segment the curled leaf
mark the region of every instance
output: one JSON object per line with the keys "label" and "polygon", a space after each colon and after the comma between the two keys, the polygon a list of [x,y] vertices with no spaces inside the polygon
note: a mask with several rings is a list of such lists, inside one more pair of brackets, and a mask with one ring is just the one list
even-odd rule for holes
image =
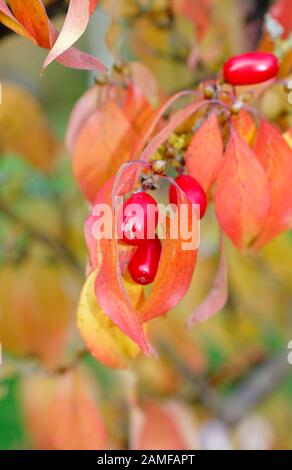
{"label": "curled leaf", "polygon": [[235,130],[232,135],[224,156],[224,162],[217,179],[215,197],[215,207],[218,220],[222,229],[238,249],[246,249],[251,245],[262,229],[270,206],[270,192],[267,178],[263,168],[254,153],[240,137]]}
{"label": "curled leaf", "polygon": [[9,0],[8,3],[11,8],[11,11],[4,1],[0,0],[0,22],[18,34],[25,37],[41,47],[48,49],[53,48],[46,61],[45,66],[46,66],[55,59],[67,67],[95,70],[105,72],[106,68],[98,59],[91,55],[78,50],[71,46],[84,31],[88,22],[90,14],[92,14],[96,5],[96,0],[78,0],[71,0],[68,15],[65,21],[65,24],[60,36],[57,32],[47,16],[45,8],[41,0]]}
{"label": "curled leaf", "polygon": [[223,309],[227,301],[228,297],[228,289],[227,266],[224,251],[223,239],[222,238],[220,250],[220,255],[218,267],[213,282],[212,286],[209,293],[206,298],[192,313],[189,318],[187,323],[189,327],[199,322],[205,321]]}
{"label": "curled leaf", "polygon": [[[114,324],[118,327],[141,348],[144,353],[148,355],[153,351],[145,335],[142,319],[138,312],[133,305],[129,296],[126,291],[125,286],[121,278],[121,273],[117,243],[115,236],[115,227],[112,225],[112,235],[110,239],[103,238],[97,239],[102,259],[101,266],[96,276],[95,283],[95,290],[97,299],[101,307]],[[95,201],[95,205],[100,203],[106,204],[114,210],[114,197],[121,194],[119,191],[122,187],[124,182],[122,178],[119,181],[119,174],[116,181],[118,184],[117,190],[114,189],[115,184],[113,179],[109,180],[102,188],[99,192]]]}
{"label": "curled leaf", "polygon": [[[59,57],[71,47],[82,35],[86,29],[90,18],[90,14],[95,7],[94,2],[91,2],[91,6],[89,0],[70,0],[69,8],[61,32],[56,39],[52,48],[43,65],[43,70],[53,61]],[[96,61],[97,68],[104,73],[105,67],[98,61]]]}

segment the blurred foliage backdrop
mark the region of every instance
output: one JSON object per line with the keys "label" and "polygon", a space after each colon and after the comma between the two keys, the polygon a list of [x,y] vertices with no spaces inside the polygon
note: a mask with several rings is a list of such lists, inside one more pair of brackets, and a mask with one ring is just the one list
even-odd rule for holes
{"label": "blurred foliage backdrop", "polygon": [[[70,396],[68,380],[79,380],[78,390],[73,397],[80,409],[70,422],[75,426],[82,416],[82,406],[97,406],[103,423],[97,430],[88,422],[88,430],[93,429],[99,439],[76,444],[68,438],[67,447],[95,448],[154,445],[146,441],[157,429],[157,448],[164,448],[163,437],[173,423],[174,445],[210,448],[292,448],[292,368],[287,361],[287,344],[292,338],[292,234],[281,235],[254,257],[243,257],[228,243],[230,298],[225,310],[207,322],[185,331],[184,324],[187,314],[207,294],[217,262],[218,235],[211,210],[202,226],[200,258],[190,290],[179,306],[164,319],[156,321],[149,331],[160,354],[159,359],[140,358],[133,363],[132,371],[116,372],[99,365],[84,349],[74,322],[87,257],[82,228],[88,209],[72,175],[71,163],[65,149],[64,138],[70,112],[76,101],[94,81],[93,74],[64,68],[55,63],[40,78],[40,69],[46,53],[13,34],[4,34],[1,26],[0,55],[0,76],[4,100],[0,108],[0,333],[3,363],[0,367],[0,449],[45,448],[60,448],[58,432],[52,434],[47,418],[49,397],[54,387],[61,388],[57,405],[61,422],[66,411],[66,393]],[[212,18],[204,17],[204,1],[198,2],[195,42],[192,23],[181,17],[177,18],[169,11],[169,2],[154,0],[147,14],[146,2],[123,1],[115,2],[110,0],[98,9],[80,46],[99,55],[110,67],[114,57],[127,61],[137,59],[151,68],[165,94],[196,85],[200,80],[213,77],[229,55],[257,47],[268,2],[231,0],[212,1]],[[291,126],[291,107],[284,92],[276,86],[258,103],[264,113],[284,128]],[[213,396],[213,391],[223,399],[237,400],[237,406],[243,413],[231,418]],[[136,416],[138,412],[146,416],[144,443],[137,443]],[[58,27],[63,21],[63,10],[55,9],[53,19]],[[74,369],[74,377],[64,377],[64,370]],[[253,392],[260,382],[259,394]],[[79,367],[73,368],[77,357]]]}

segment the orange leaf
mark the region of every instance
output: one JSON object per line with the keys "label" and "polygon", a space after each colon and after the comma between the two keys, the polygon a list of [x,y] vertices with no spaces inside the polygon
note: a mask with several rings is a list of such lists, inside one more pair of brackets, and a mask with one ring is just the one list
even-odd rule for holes
{"label": "orange leaf", "polygon": [[17,33],[18,34],[27,38],[31,40],[33,40],[32,36],[30,34],[16,18],[15,18],[6,4],[4,0],[0,0],[0,22],[10,29]]}
{"label": "orange leaf", "polygon": [[98,450],[107,448],[107,439],[106,432],[101,415],[93,398],[96,392],[92,389],[91,384],[83,374],[79,370],[74,370],[66,373],[60,378],[55,395],[51,404],[51,425],[53,444],[55,449],[60,450]]}
{"label": "orange leaf", "polygon": [[234,127],[238,133],[242,140],[243,140],[248,144],[250,145],[256,135],[256,126],[254,121],[251,117],[249,113],[244,109],[242,109],[238,115],[232,117],[232,122]]}
{"label": "orange leaf", "polygon": [[68,273],[34,260],[30,260],[20,264],[17,269],[12,265],[3,266],[0,271],[0,300],[1,310],[0,320],[1,342],[6,351],[16,355],[24,356],[33,355],[37,357],[44,363],[50,367],[55,367],[58,362],[66,344],[71,318],[72,310],[75,304],[75,299],[70,298],[63,283],[68,281]]}
{"label": "orange leaf", "polygon": [[51,404],[59,378],[56,375],[40,373],[38,373],[30,374],[24,377],[21,383],[20,397],[25,428],[30,438],[33,449],[42,450],[54,450],[53,439],[53,435],[54,431],[51,427]]}
{"label": "orange leaf", "polygon": [[26,90],[9,82],[2,83],[3,101],[0,107],[0,150],[14,152],[27,160],[33,165],[42,170],[47,172],[52,171],[58,149],[58,144],[55,138],[50,132],[43,112],[37,100]]}
{"label": "orange leaf", "polygon": [[50,38],[50,34],[49,21],[43,3],[39,0],[9,0],[9,4],[13,13],[18,21],[22,24],[26,31],[33,37],[35,41],[40,47],[47,48],[51,48]]}
{"label": "orange leaf", "polygon": [[127,91],[125,102],[123,107],[125,116],[132,125],[135,131],[139,134],[143,132],[148,125],[154,114],[153,109],[148,100],[145,96],[141,89],[132,83],[128,88]]}
{"label": "orange leaf", "polygon": [[256,243],[256,248],[260,248],[275,236],[292,226],[292,151],[283,137],[271,124],[263,120],[258,131],[255,147],[255,153],[265,170],[269,181],[271,192],[271,204],[265,224]]}
{"label": "orange leaf", "polygon": [[220,311],[225,305],[228,298],[228,287],[227,270],[227,266],[224,251],[223,239],[221,242],[220,256],[218,268],[210,291],[206,298],[193,312],[190,316],[188,320],[188,325],[189,327],[198,322],[205,321]]}
{"label": "orange leaf", "polygon": [[263,226],[268,212],[270,201],[270,195],[268,181],[263,168],[255,156],[253,152],[239,136],[235,130],[232,135],[224,156],[224,163],[219,173],[217,180],[215,198],[215,207],[217,216],[220,224],[223,230],[232,241],[237,248],[241,249],[248,248],[253,241],[257,237]]}
{"label": "orange leaf", "polygon": [[76,140],[73,157],[73,167],[74,173],[82,191],[90,201],[94,201],[95,196],[98,190],[105,181],[115,173],[121,164],[129,159],[131,150],[136,139],[136,134],[133,130],[131,125],[117,105],[113,101],[109,101],[102,108],[95,111],[85,123],[80,132]]}
{"label": "orange leaf", "polygon": [[195,133],[186,153],[186,162],[188,173],[200,183],[206,192],[210,189],[212,185],[215,181],[223,159],[223,143],[216,115],[213,113],[202,125]]}
{"label": "orange leaf", "polygon": [[131,420],[131,449],[136,450],[185,450],[195,448],[198,443],[194,425],[191,419],[189,410],[177,402],[168,402],[162,405],[152,400],[148,400],[141,409],[137,407],[132,407],[131,412],[132,413]]}

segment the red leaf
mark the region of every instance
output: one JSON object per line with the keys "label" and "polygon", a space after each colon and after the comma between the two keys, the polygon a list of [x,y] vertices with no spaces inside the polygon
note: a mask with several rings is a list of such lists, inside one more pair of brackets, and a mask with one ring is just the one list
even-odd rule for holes
{"label": "red leaf", "polygon": [[[43,65],[43,70],[54,60],[59,57],[69,49],[82,35],[86,30],[90,17],[90,7],[89,0],[71,0],[69,6],[68,12],[64,22],[64,24],[60,33],[56,39],[52,48]],[[97,64],[100,71],[105,71],[105,68],[100,62]],[[93,60],[97,59],[92,58]]]}
{"label": "red leaf", "polygon": [[223,159],[223,143],[216,115],[213,113],[202,125],[195,133],[189,146],[186,155],[186,162],[188,173],[200,183],[206,192],[210,189],[212,185],[215,181]]}
{"label": "red leaf", "polygon": [[189,327],[198,322],[205,321],[223,309],[227,301],[228,297],[228,288],[227,267],[224,250],[223,238],[221,242],[220,255],[219,262],[217,271],[210,291],[206,298],[192,313],[189,318],[187,323]]}
{"label": "red leaf", "polygon": [[263,168],[252,151],[247,145],[239,136],[235,130],[232,135],[224,156],[224,162],[217,179],[215,198],[215,203],[216,213],[220,224],[223,230],[232,241],[237,248],[241,249],[248,248],[260,232],[263,227],[268,212],[270,201],[270,193],[267,178]]}
{"label": "red leaf", "polygon": [[283,137],[271,124],[263,120],[258,131],[255,147],[255,153],[265,170],[269,181],[271,192],[271,205],[262,231],[255,245],[256,248],[260,248],[275,236],[292,226],[292,151]]}

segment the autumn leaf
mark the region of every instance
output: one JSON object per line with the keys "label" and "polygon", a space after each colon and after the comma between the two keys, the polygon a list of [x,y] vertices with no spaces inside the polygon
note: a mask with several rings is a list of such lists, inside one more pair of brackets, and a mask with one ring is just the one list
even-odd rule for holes
{"label": "autumn leaf", "polygon": [[[90,117],[82,128],[76,140],[73,156],[73,167],[74,173],[82,191],[90,201],[94,201],[97,191],[118,169],[121,164],[129,159],[133,144],[137,137],[131,125],[120,108],[113,101],[109,101],[101,108],[96,110]],[[113,128],[112,123],[116,123]]]}
{"label": "autumn leaf", "polygon": [[271,205],[263,228],[257,239],[255,246],[259,248],[281,232],[292,227],[292,188],[291,184],[292,178],[292,151],[283,137],[273,126],[266,121],[262,120],[260,127],[258,131],[255,146],[255,153],[266,172],[271,191]]}
{"label": "autumn leaf", "polygon": [[238,115],[232,117],[232,123],[239,136],[249,145],[251,145],[256,135],[256,125],[249,112],[244,109],[242,109]]}
{"label": "autumn leaf", "polygon": [[269,209],[270,201],[270,192],[267,178],[263,168],[254,153],[240,137],[235,130],[232,135],[224,156],[224,162],[217,179],[215,197],[215,207],[218,220],[222,229],[238,249],[246,249],[251,245],[262,229]]}
{"label": "autumn leaf", "polygon": [[289,146],[291,150],[292,148],[292,130],[291,128],[287,130],[283,135],[283,137]]}
{"label": "autumn leaf", "polygon": [[131,441],[131,450],[185,450],[194,448],[198,445],[195,427],[190,416],[189,410],[184,406],[177,402],[168,402],[161,404],[153,400],[147,400],[141,408],[132,406],[131,413],[131,427],[130,431]]}
{"label": "autumn leaf", "polygon": [[220,257],[218,266],[217,271],[214,278],[212,286],[209,293],[206,298],[193,312],[188,319],[187,323],[189,327],[198,322],[205,321],[223,309],[227,301],[228,297],[228,290],[227,267],[224,251],[223,239],[221,242]]}
{"label": "autumn leaf", "polygon": [[186,162],[188,173],[199,182],[206,192],[208,192],[215,181],[219,170],[223,160],[223,143],[216,115],[213,113],[201,126],[195,133],[187,150],[186,155]]}
{"label": "autumn leaf", "polygon": [[[115,228],[112,224],[111,229],[111,239],[103,238],[97,239],[102,259],[100,268],[95,278],[95,291],[98,303],[111,321],[127,335],[131,339],[135,342],[146,355],[150,355],[153,351],[145,334],[143,326],[142,318],[132,303],[130,298],[126,291],[125,286],[121,278],[121,271],[119,261],[117,242],[115,238]],[[95,201],[95,206],[99,204],[107,204],[114,214],[113,203],[113,197],[120,194],[119,189],[123,187],[123,180],[116,180],[118,185],[116,193],[114,189],[115,180],[111,179],[100,190]]]}
{"label": "autumn leaf", "polygon": [[95,8],[97,2],[94,0],[71,0],[67,16],[62,30],[60,34],[57,32],[47,16],[45,8],[41,0],[9,0],[10,10],[4,1],[0,0],[0,21],[6,26],[18,34],[25,37],[42,48],[50,49],[51,51],[44,64],[43,69],[55,59],[64,65],[69,67],[93,70],[106,71],[105,67],[97,58],[71,47],[86,29],[89,19]]}
{"label": "autumn leaf", "polygon": [[101,414],[94,399],[95,391],[91,382],[83,372],[79,370],[73,370],[66,373],[61,377],[57,385],[55,393],[51,403],[51,418],[50,422],[54,449],[61,450],[98,450],[107,448],[107,435]]}
{"label": "autumn leaf", "polygon": [[34,449],[43,450],[96,450],[108,448],[107,434],[102,417],[95,400],[97,393],[94,383],[88,373],[78,368],[78,369],[69,370],[61,375],[36,373],[24,378],[21,387],[21,400],[25,424]]}
{"label": "autumn leaf", "polygon": [[75,299],[70,297],[64,287],[64,279],[68,278],[68,274],[61,269],[47,265],[35,260],[30,260],[20,264],[16,268],[13,264],[4,266],[0,270],[0,303],[1,307],[0,326],[2,346],[6,351],[19,356],[33,355],[38,357],[42,362],[51,367],[57,364],[64,349],[66,342]]}
{"label": "autumn leaf", "polygon": [[32,445],[32,449],[43,450],[54,450],[53,437],[54,431],[51,426],[51,403],[54,396],[59,378],[53,374],[48,374],[36,373],[25,377],[23,379],[20,386],[20,398],[24,424]]}
{"label": "autumn leaf", "polygon": [[[70,0],[69,7],[62,29],[55,42],[43,65],[44,70],[49,64],[60,56],[70,48],[84,33],[88,25],[90,17],[96,7],[97,1],[87,0]],[[103,65],[101,68],[104,69]]]}
{"label": "autumn leaf", "polygon": [[49,130],[45,117],[39,104],[35,98],[26,90],[12,83],[4,82],[2,84],[3,102],[0,107],[0,150],[7,152],[14,152],[26,159],[33,165],[42,170],[47,172],[52,170],[58,150],[58,143]]}
{"label": "autumn leaf", "polygon": [[133,150],[153,119],[154,111],[141,89],[131,82],[126,91],[121,92],[118,88],[109,87],[107,91],[109,98],[99,104],[100,92],[99,88],[95,87],[88,91],[79,101],[72,113],[67,132],[67,143],[72,153],[74,173],[82,191],[92,203],[99,189],[111,176],[115,174],[122,163],[132,159],[134,155]]}
{"label": "autumn leaf", "polygon": [[45,8],[42,2],[38,0],[9,0],[9,5],[15,17],[19,22],[26,30],[33,39],[36,44],[43,48],[50,48],[50,32],[49,23]]}
{"label": "autumn leaf", "polygon": [[[77,315],[77,323],[81,334],[89,350],[95,358],[95,359],[109,367],[118,368],[126,367],[131,359],[135,358],[139,354],[140,350],[106,315],[98,304],[95,293],[94,287],[97,270],[91,273],[87,279],[81,294]],[[124,282],[126,290],[134,306],[138,307],[143,298],[143,288],[129,280]]]}
{"label": "autumn leaf", "polygon": [[292,28],[292,24],[291,3],[287,0],[276,0],[271,7],[269,11],[269,13],[273,19],[277,20],[277,21],[284,29],[284,33],[283,37],[287,37],[290,33]]}
{"label": "autumn leaf", "polygon": [[186,16],[194,25],[196,29],[196,34],[201,41],[211,24],[212,4],[211,0],[198,0],[195,2],[191,0],[183,0],[183,12]]}

